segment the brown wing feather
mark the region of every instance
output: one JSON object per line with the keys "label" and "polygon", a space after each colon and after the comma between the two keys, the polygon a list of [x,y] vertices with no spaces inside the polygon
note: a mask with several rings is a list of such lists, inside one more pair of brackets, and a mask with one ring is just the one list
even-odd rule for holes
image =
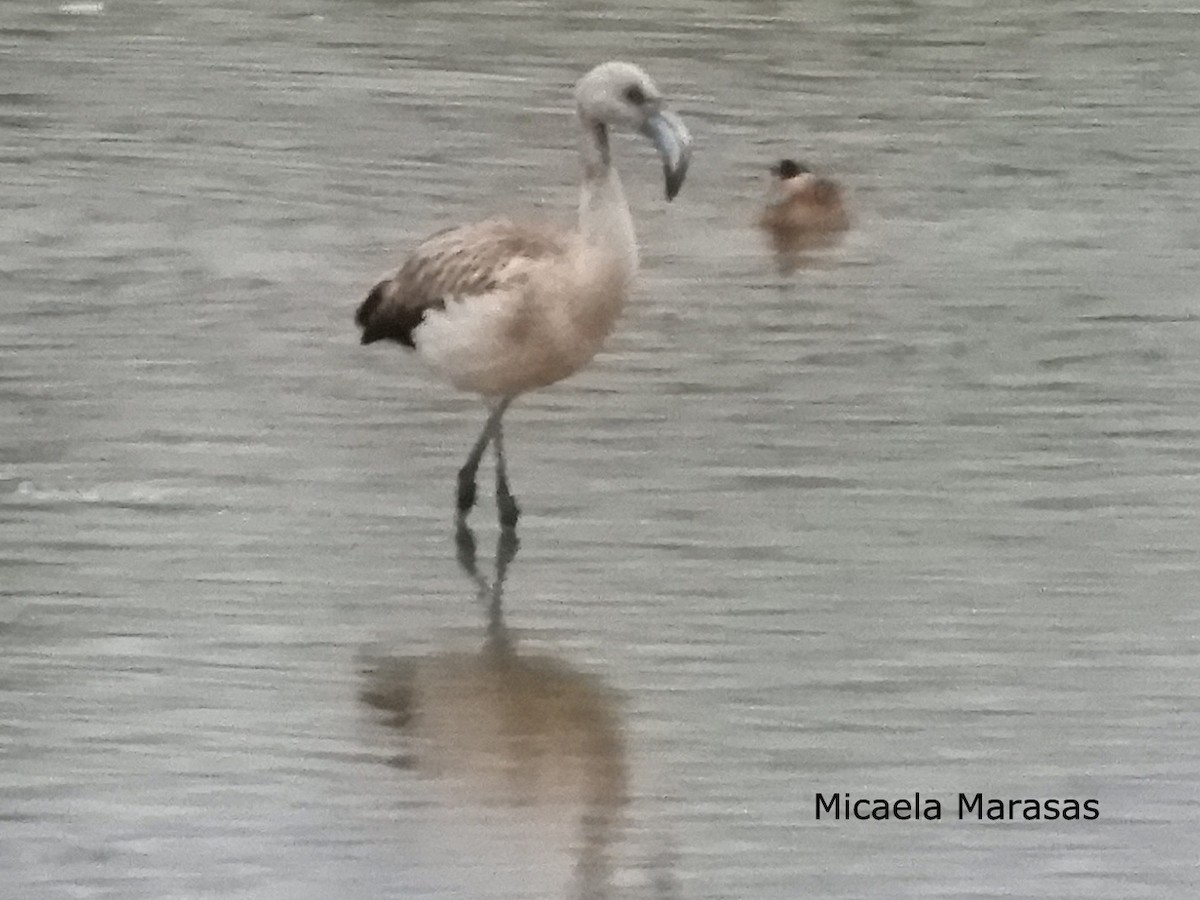
{"label": "brown wing feather", "polygon": [[419,246],[394,275],[377,283],[356,312],[355,322],[362,330],[361,343],[366,344],[387,338],[413,348],[413,332],[421,323],[428,309],[443,309],[447,301],[460,300],[492,291],[502,286],[506,268],[517,258],[539,259],[563,252],[563,239],[549,229],[501,220],[489,221],[447,229],[432,235]]}

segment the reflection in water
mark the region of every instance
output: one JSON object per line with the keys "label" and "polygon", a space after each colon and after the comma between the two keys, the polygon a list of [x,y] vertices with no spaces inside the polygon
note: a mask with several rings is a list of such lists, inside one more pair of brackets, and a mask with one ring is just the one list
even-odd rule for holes
{"label": "reflection in water", "polygon": [[[619,835],[621,812],[628,802],[627,765],[621,717],[613,693],[596,677],[582,673],[558,658],[518,654],[516,641],[503,620],[502,597],[507,571],[520,546],[514,530],[500,530],[492,582],[479,572],[474,533],[463,523],[456,534],[458,563],[474,582],[487,611],[486,639],[478,652],[447,652],[425,657],[377,657],[369,660],[362,700],[390,715],[389,724],[413,740],[414,754],[400,757],[398,764],[441,777],[466,791],[474,804],[522,810],[522,825],[545,831],[547,845],[561,838],[562,822],[575,830],[569,844],[574,863],[578,897],[608,897],[612,881],[611,851]],[[660,895],[671,893],[670,876],[659,872],[654,879]]]}

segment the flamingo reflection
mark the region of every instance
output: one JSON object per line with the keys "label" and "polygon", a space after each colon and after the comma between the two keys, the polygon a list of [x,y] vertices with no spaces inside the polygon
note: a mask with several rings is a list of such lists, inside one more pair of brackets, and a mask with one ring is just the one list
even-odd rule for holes
{"label": "flamingo reflection", "polygon": [[[470,803],[519,811],[521,823],[544,847],[565,846],[572,868],[570,895],[591,900],[612,896],[612,852],[621,835],[623,812],[629,801],[627,763],[621,714],[613,693],[600,679],[551,656],[521,653],[503,617],[503,591],[509,569],[520,547],[514,530],[500,530],[491,581],[479,569],[474,532],[463,522],[456,533],[457,562],[473,583],[486,612],[486,635],[477,651],[440,653],[423,657],[379,657],[368,660],[362,701],[389,715],[389,724],[403,734],[415,753],[402,757],[404,765],[451,783]],[[658,896],[670,895],[670,876],[655,872],[650,875]]]}

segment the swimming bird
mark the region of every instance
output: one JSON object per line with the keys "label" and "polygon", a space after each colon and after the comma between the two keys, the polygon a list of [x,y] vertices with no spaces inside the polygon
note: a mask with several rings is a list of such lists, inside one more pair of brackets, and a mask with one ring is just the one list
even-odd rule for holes
{"label": "swimming bird", "polygon": [[807,165],[785,158],[770,169],[775,177],[767,203],[759,219],[759,226],[767,235],[782,267],[786,270],[793,268],[804,251],[832,246],[850,226],[850,219],[845,207],[841,185],[830,179],[816,176]]}
{"label": "swimming bird", "polygon": [[673,199],[682,186],[690,158],[691,135],[647,74],[634,64],[612,61],[597,66],[577,81],[575,95],[583,172],[576,228],[498,218],[436,232],[418,246],[397,272],[375,284],[355,313],[363,345],[388,339],[415,351],[434,371],[458,389],[481,395],[489,409],[485,425],[458,474],[456,508],[460,526],[475,502],[477,468],[490,443],[496,456],[496,499],[501,526],[513,529],[520,513],[507,481],[501,424],[502,415],[516,396],[563,380],[591,361],[612,329],[629,293],[639,263],[634,228],[619,176],[612,163],[608,130],[622,127],[650,138],[662,158],[667,200]]}

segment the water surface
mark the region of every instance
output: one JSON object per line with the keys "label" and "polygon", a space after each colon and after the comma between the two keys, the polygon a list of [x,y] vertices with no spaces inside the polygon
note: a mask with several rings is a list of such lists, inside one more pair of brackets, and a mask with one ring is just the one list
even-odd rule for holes
{"label": "water surface", "polygon": [[[1196,15],[1177,6],[877,2],[558,4],[291,0],[270,4],[118,0],[64,14],[54,3],[9,0],[0,11],[0,205],[0,797],[0,864],[12,898],[821,897],[1191,898],[1200,797],[1200,662],[1195,651],[1200,424]],[[504,587],[502,654],[489,621],[495,527],[486,502],[476,514],[482,585],[459,569],[450,521],[453,474],[480,424],[480,410],[389,347],[359,348],[350,315],[372,280],[426,232],[474,216],[523,207],[570,219],[577,171],[569,86],[590,64],[614,56],[644,63],[696,134],[695,164],[681,198],[667,206],[652,153],[630,138],[615,145],[644,248],[639,291],[609,348],[586,373],[516,404],[506,421],[511,474],[526,515]],[[781,280],[751,227],[772,160],[797,155],[847,185],[858,224],[846,244]],[[900,798],[918,791],[950,801],[958,791],[1100,799],[1097,823],[816,823],[815,791]]]}

